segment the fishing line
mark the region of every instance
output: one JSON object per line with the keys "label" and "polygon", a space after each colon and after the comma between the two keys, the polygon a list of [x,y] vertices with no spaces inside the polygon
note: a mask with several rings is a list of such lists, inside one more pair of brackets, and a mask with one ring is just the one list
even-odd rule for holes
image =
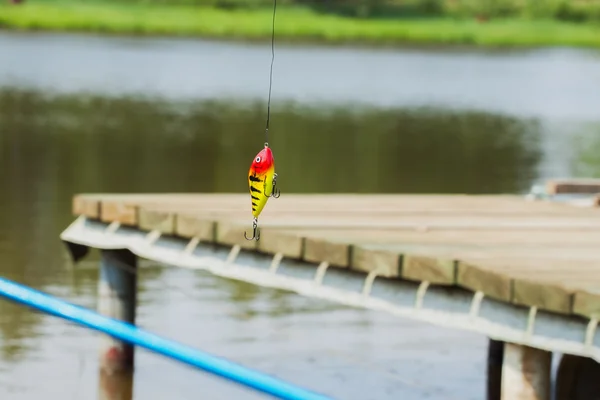
{"label": "fishing line", "polygon": [[267,114],[265,134],[265,146],[268,146],[268,136],[270,121],[271,96],[272,89],[273,67],[275,54],[274,51],[275,29],[275,23],[277,4],[277,0],[274,0],[273,5],[272,25],[271,46],[271,52],[272,56],[271,59],[270,72],[269,87],[267,109]]}
{"label": "fishing line", "polygon": [[249,193],[251,198],[253,221],[253,234],[249,238],[245,231],[243,236],[248,240],[254,240],[258,241],[260,237],[258,226],[258,218],[269,198],[280,198],[280,192],[277,188],[277,175],[275,171],[275,166],[273,153],[269,146],[268,137],[270,122],[271,100],[272,91],[274,58],[275,24],[277,5],[277,0],[273,0],[272,28],[271,37],[271,60],[269,80],[269,87],[267,107],[267,114],[265,132],[265,140],[264,147],[254,158],[249,169],[248,176]]}

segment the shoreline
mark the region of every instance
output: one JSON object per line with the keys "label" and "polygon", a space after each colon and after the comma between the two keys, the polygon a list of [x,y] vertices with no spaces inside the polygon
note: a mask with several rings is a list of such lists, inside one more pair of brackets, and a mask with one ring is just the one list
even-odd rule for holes
{"label": "shoreline", "polygon": [[[384,49],[403,48],[438,49],[526,50],[552,48],[600,49],[600,25],[569,23],[551,20],[508,19],[483,22],[445,18],[399,19],[357,19],[313,12],[304,9],[282,8],[277,14],[275,39],[279,44]],[[0,4],[0,31],[19,32],[85,33],[106,36],[201,39],[248,43],[264,43],[270,39],[270,25],[271,11],[266,9],[229,11],[207,7],[169,6],[150,6],[138,4],[46,2],[16,5]]]}
{"label": "shoreline", "polygon": [[[533,51],[556,50],[591,51],[600,50],[600,44],[596,46],[573,46],[561,44],[535,45],[478,45],[459,43],[418,42],[409,41],[385,42],[361,41],[354,40],[340,41],[335,42],[314,40],[302,37],[291,38],[287,37],[279,38],[275,36],[275,46],[284,46],[289,49],[294,47],[343,49],[367,51],[389,50],[445,52],[498,53],[521,53]],[[78,29],[17,29],[0,26],[0,34],[42,35],[87,36],[98,38],[115,39],[134,39],[177,40],[202,41],[235,45],[270,45],[271,37],[251,38],[232,36],[214,36],[195,34],[140,33],[125,31],[113,32]]]}

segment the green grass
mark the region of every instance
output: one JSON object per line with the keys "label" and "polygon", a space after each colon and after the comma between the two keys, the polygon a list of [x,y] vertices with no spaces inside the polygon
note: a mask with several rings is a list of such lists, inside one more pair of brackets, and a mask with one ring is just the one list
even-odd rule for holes
{"label": "green grass", "polygon": [[[321,14],[306,9],[281,7],[277,15],[276,36],[278,40],[335,43],[349,42],[381,45],[408,44],[455,44],[489,46],[555,46],[600,47],[600,25],[571,23],[552,20],[534,20],[522,18],[495,20],[483,23],[472,20],[461,20],[450,18],[392,19],[357,19],[333,15]],[[0,4],[0,28],[7,29],[97,32],[123,34],[193,36],[255,40],[265,39],[270,36],[271,9],[247,10],[225,10],[207,7],[198,7],[179,5],[150,5],[138,3],[120,4],[109,2],[62,2],[29,0],[26,4],[16,6]]]}

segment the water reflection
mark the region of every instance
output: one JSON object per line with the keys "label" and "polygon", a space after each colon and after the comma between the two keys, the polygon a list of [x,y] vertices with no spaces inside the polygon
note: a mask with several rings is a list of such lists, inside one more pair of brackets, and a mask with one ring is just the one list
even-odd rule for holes
{"label": "water reflection", "polygon": [[[2,165],[12,183],[35,181],[35,185],[16,185],[11,192],[12,200],[32,198],[41,193],[57,207],[76,191],[163,191],[235,192],[247,189],[243,172],[263,141],[264,110],[261,103],[234,104],[214,101],[177,104],[127,98],[115,99],[81,96],[65,96],[54,98],[31,92],[5,91],[0,93],[0,128],[4,134]],[[492,193],[518,192],[527,188],[534,176],[539,158],[540,125],[535,121],[479,112],[456,112],[426,108],[408,109],[379,109],[313,108],[285,103],[274,110],[271,139],[283,188],[288,192],[389,192]]]}
{"label": "water reflection", "polygon": [[44,315],[31,310],[24,310],[23,306],[3,301],[0,304],[0,332],[2,340],[0,348],[0,357],[7,362],[17,362],[23,359],[28,353],[36,350],[36,339],[44,335],[39,332],[39,324]]}
{"label": "water reflection", "polygon": [[123,373],[111,375],[101,371],[100,374],[99,400],[131,400],[133,396],[133,374],[129,373]]}
{"label": "water reflection", "polygon": [[266,291],[254,285],[244,282],[232,280],[223,280],[222,286],[227,294],[226,302],[233,305],[233,307],[229,316],[239,320],[250,320],[254,318],[267,318],[273,320],[286,316],[293,312],[298,314],[317,313],[321,313],[325,314],[345,307],[333,303],[325,302],[319,302],[309,298],[299,297],[301,298],[290,297],[288,292],[281,290],[272,290]]}

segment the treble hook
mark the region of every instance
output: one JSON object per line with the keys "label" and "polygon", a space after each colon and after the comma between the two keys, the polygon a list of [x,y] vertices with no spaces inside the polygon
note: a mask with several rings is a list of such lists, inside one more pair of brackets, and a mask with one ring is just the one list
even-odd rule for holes
{"label": "treble hook", "polygon": [[268,194],[267,197],[279,198],[280,196],[280,189],[279,191],[276,187],[277,175],[275,172],[273,179],[272,192],[269,196]]}
{"label": "treble hook", "polygon": [[244,232],[244,236],[246,240],[254,240],[258,241],[260,237],[260,232],[258,229],[258,222],[257,218],[254,218],[253,223],[253,236],[249,238],[246,233],[247,232]]}

